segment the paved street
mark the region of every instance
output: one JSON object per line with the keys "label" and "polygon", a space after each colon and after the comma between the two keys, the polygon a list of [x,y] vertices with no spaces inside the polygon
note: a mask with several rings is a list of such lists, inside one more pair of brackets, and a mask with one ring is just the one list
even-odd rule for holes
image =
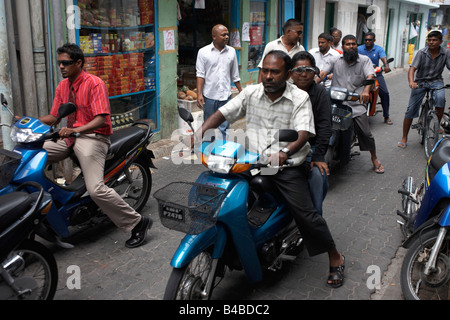
{"label": "paved street", "polygon": [[[404,151],[396,146],[401,134],[401,126],[409,95],[406,72],[398,70],[386,77],[391,95],[391,116],[394,126],[384,124],[381,112],[371,119],[372,130],[376,139],[378,156],[385,168],[386,174],[379,175],[373,172],[369,152],[363,152],[345,168],[330,177],[330,189],[324,204],[324,214],[339,249],[346,257],[345,283],[340,289],[332,289],[326,286],[328,267],[328,257],[324,255],[310,258],[305,251],[292,263],[287,263],[283,271],[278,273],[269,273],[263,282],[255,285],[248,283],[242,271],[230,272],[214,291],[213,299],[220,300],[234,299],[239,300],[345,300],[402,299],[397,270],[401,258],[394,259],[402,240],[401,233],[396,223],[397,218],[395,214],[400,205],[400,198],[397,192],[404,178],[409,175],[422,182],[425,163],[424,153],[415,130],[411,132],[408,147]],[[144,213],[153,218],[154,224],[146,244],[136,249],[128,249],[123,246],[129,235],[122,233],[109,223],[83,232],[72,241],[77,247],[69,250],[56,249],[56,258],[58,263],[60,279],[55,299],[60,300],[157,300],[162,299],[168,277],[171,271],[169,264],[171,257],[183,234],[164,228],[160,223],[155,199],[151,196]],[[169,159],[159,158],[155,163],[158,168],[153,175],[153,192],[173,181],[194,181],[204,167],[197,165],[185,165],[175,166]],[[81,289],[71,288],[71,274],[66,271],[70,265],[80,266]],[[379,290],[367,287],[376,271],[381,271],[383,287]],[[449,78],[445,71],[445,81]]]}

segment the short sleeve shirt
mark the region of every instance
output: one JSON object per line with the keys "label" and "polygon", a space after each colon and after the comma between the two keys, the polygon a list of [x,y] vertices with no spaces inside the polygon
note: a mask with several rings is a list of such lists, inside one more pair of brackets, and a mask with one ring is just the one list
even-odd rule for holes
{"label": "short sleeve shirt", "polygon": [[[309,95],[304,91],[299,89],[294,85],[287,83],[286,88],[282,96],[275,101],[271,101],[264,92],[264,86],[261,84],[248,86],[236,97],[219,109],[228,122],[232,123],[244,117],[246,118],[246,124],[247,134],[250,144],[250,151],[260,153],[272,142],[273,136],[279,129],[293,129],[297,131],[305,131],[309,132],[311,136],[315,135],[314,119]],[[303,148],[295,153],[291,157],[297,165],[303,163],[310,151],[310,146],[308,142]],[[271,154],[277,152],[289,143],[281,142],[278,146],[274,146],[271,150]]]}
{"label": "short sleeve shirt", "polygon": [[[95,130],[94,132],[108,136],[112,134],[112,125],[110,115],[110,105],[108,97],[106,85],[100,78],[82,71],[72,85],[75,91],[77,111],[76,112],[76,121],[74,125],[75,128],[84,126],[93,120],[97,115],[104,115],[106,120],[105,125],[101,128]],[[61,105],[69,102],[70,88],[70,84],[69,79],[64,79],[57,87],[53,104],[50,114],[58,118],[58,110]]]}
{"label": "short sleeve shirt", "polygon": [[418,83],[428,82],[432,83],[438,81],[443,81],[442,74],[445,66],[450,70],[450,52],[447,50],[441,47],[438,55],[433,59],[427,46],[416,53],[410,66],[417,69],[415,76],[415,81]]}
{"label": "short sleeve shirt", "polygon": [[[338,59],[333,60],[331,64],[325,67],[324,71],[328,73],[333,73],[332,87],[337,87],[346,88],[351,92],[355,92],[361,94],[364,89],[362,85],[363,81],[367,79],[369,75],[375,75],[375,73],[372,62],[368,56],[360,55],[356,62],[349,65],[344,59],[342,54]],[[366,112],[366,108],[358,102],[347,102],[352,108],[354,117],[358,116]]]}
{"label": "short sleeve shirt", "polygon": [[368,50],[365,45],[363,45],[358,47],[358,52],[361,54],[369,57],[374,65],[379,66],[379,60],[383,58],[386,58],[386,54],[384,49],[380,46],[376,45],[375,44],[371,50]]}

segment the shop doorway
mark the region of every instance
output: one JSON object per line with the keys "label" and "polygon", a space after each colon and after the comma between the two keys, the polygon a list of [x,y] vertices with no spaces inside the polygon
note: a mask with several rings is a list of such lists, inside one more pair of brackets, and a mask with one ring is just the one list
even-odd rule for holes
{"label": "shop doorway", "polygon": [[231,4],[232,0],[210,0],[204,1],[204,6],[196,7],[197,0],[178,0],[179,7],[178,18],[179,16],[178,27],[178,75],[179,77],[178,86],[187,86],[191,89],[196,88],[196,82],[195,67],[198,50],[212,42],[211,31],[213,27],[218,24],[222,24],[228,27],[230,31],[231,15]]}

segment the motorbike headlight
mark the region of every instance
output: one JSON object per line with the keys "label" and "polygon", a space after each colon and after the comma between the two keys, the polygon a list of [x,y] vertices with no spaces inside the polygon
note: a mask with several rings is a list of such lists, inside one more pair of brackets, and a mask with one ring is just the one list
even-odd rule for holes
{"label": "motorbike headlight", "polygon": [[215,172],[222,173],[230,173],[230,172],[233,167],[236,161],[232,158],[221,157],[221,156],[210,155],[207,160],[207,167],[211,170]]}
{"label": "motorbike headlight", "polygon": [[28,128],[24,129],[16,128],[18,127],[12,126],[10,136],[13,142],[18,143],[29,143],[37,141],[41,139],[43,135],[44,134],[35,133],[34,134],[32,130]]}
{"label": "motorbike headlight", "polygon": [[331,99],[334,100],[341,101],[345,101],[347,96],[347,92],[344,92],[335,90],[331,90],[330,95]]}

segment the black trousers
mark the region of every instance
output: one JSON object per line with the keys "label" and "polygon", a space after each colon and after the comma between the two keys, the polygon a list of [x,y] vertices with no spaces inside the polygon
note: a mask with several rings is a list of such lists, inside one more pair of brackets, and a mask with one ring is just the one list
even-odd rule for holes
{"label": "black trousers", "polygon": [[306,164],[298,167],[286,168],[274,175],[266,176],[276,187],[286,202],[289,210],[293,216],[298,227],[303,237],[307,249],[310,256],[314,256],[320,254],[328,252],[335,248],[335,244],[327,224],[323,217],[317,212],[313,204],[309,189],[308,178],[308,170]]}

